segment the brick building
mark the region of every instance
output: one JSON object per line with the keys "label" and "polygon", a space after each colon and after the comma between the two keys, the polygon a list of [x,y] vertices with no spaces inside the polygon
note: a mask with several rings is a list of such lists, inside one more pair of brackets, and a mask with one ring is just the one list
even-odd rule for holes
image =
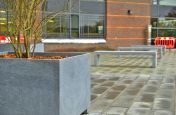
{"label": "brick building", "polygon": [[[45,51],[82,51],[86,50],[107,49],[114,49],[120,46],[128,46],[138,44],[146,44],[150,35],[152,40],[158,36],[171,36],[176,37],[176,0],[68,0],[51,0],[47,0],[46,8],[45,14],[46,14],[60,10],[67,9],[64,14],[56,17],[49,21],[43,30],[44,32],[42,42],[45,43]],[[4,16],[7,14],[1,9],[3,7],[0,3],[0,35],[5,31],[6,25]],[[151,25],[151,33],[148,32],[148,26]]]}

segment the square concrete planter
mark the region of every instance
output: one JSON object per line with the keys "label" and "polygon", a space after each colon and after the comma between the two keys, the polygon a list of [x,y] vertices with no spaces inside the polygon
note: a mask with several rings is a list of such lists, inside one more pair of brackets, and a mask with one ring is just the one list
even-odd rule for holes
{"label": "square concrete planter", "polygon": [[60,60],[40,60],[18,59],[17,58],[11,59],[6,59],[0,58],[0,115],[79,115],[87,109],[90,103],[90,63],[89,58],[90,58],[89,54],[65,53],[36,53],[36,55],[58,55],[69,56],[65,58]]}

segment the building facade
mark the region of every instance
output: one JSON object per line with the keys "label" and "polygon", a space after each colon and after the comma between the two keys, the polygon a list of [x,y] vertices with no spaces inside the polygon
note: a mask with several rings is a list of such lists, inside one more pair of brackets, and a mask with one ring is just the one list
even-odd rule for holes
{"label": "building facade", "polygon": [[[139,44],[147,44],[148,37],[151,36],[152,40],[158,36],[171,36],[176,37],[176,0],[48,0],[45,7],[44,16],[53,12],[60,12],[60,14],[54,18],[48,21],[47,25],[43,29],[43,37],[42,42],[45,42],[45,51],[78,51],[102,49],[114,49],[120,46],[127,46]],[[8,21],[7,17],[7,12],[3,10],[3,5],[1,2],[0,7],[0,35],[3,35],[7,29]],[[152,24],[151,33],[149,33],[148,28]]]}

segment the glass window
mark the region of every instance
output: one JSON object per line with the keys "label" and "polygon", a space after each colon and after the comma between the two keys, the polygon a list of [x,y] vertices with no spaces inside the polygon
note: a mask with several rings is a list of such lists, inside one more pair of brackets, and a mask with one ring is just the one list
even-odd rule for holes
{"label": "glass window", "polygon": [[159,17],[176,17],[176,5],[175,7],[167,6],[160,6],[159,9]]}
{"label": "glass window", "polygon": [[151,22],[152,27],[157,27],[158,25],[158,18],[153,18],[152,17]]}
{"label": "glass window", "polygon": [[3,5],[0,1],[0,37],[1,35],[5,35],[5,34],[7,31],[7,22],[8,18],[7,17],[7,13],[3,7],[4,7],[4,3]]}
{"label": "glass window", "polygon": [[151,11],[152,17],[158,17],[158,7],[159,9],[158,5],[153,5],[152,8],[152,13]]}
{"label": "glass window", "polygon": [[174,17],[173,19],[169,18],[170,19],[164,18],[159,18],[158,21],[158,27],[167,28],[176,28],[176,20]]}
{"label": "glass window", "polygon": [[104,36],[104,17],[102,16],[94,16],[86,15],[82,15],[81,18],[80,29],[81,27],[81,37],[84,38],[103,38]]}
{"label": "glass window", "polygon": [[80,4],[80,13],[91,14],[104,14],[105,12],[105,3],[103,2],[98,2],[94,0],[95,1],[89,1],[91,0],[87,1],[81,1]]}
{"label": "glass window", "polygon": [[160,0],[159,4],[161,5],[165,5],[174,6],[176,5],[176,0]]}
{"label": "glass window", "polygon": [[176,37],[176,29],[159,29],[158,32],[158,36],[167,37]]}
{"label": "glass window", "polygon": [[153,18],[151,19],[152,31],[152,37],[153,39],[157,37],[158,36],[168,37],[171,36],[176,37],[176,0],[153,0],[153,4],[154,4],[152,7],[152,16]]}
{"label": "glass window", "polygon": [[71,37],[74,38],[79,38],[79,16],[77,15],[71,15]]}
{"label": "glass window", "polygon": [[151,32],[152,36],[151,34],[152,39],[155,39],[157,36],[157,31],[159,30],[155,29],[152,29],[152,34]]}
{"label": "glass window", "polygon": [[69,27],[70,29],[69,24],[70,26],[69,21],[69,16],[67,15],[65,16],[58,16],[48,21],[47,25],[46,26],[46,37],[49,38],[66,38],[70,37],[70,32]]}
{"label": "glass window", "polygon": [[46,8],[45,11],[50,12],[63,11],[69,11],[70,7],[70,2],[67,1],[69,0],[47,0],[46,4]]}
{"label": "glass window", "polygon": [[157,5],[158,4],[158,0],[153,0],[153,5]]}
{"label": "glass window", "polygon": [[72,0],[71,2],[71,6],[70,6],[71,8],[71,12],[74,13],[79,13],[80,6],[79,8],[80,4],[80,1],[78,0]]}
{"label": "glass window", "polygon": [[46,6],[46,10],[48,12],[44,14],[47,15],[53,12],[56,12],[59,8],[60,10],[64,9],[68,9],[67,12],[66,11],[63,15],[65,16],[58,16],[49,21],[44,29],[46,32],[45,34],[46,38],[68,38],[72,39],[83,38],[104,38],[104,20],[105,8],[105,4],[104,0],[48,0]]}

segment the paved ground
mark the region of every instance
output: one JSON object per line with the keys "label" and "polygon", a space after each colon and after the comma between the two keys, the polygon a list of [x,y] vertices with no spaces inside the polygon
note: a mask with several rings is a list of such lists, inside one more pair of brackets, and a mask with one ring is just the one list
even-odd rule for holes
{"label": "paved ground", "polygon": [[158,68],[150,68],[151,64],[150,58],[141,56],[137,57],[132,56],[130,57],[125,56],[121,57],[111,56],[104,56],[101,61],[101,67],[92,67],[92,93],[91,95],[92,99],[90,108],[88,109],[89,115],[175,115],[176,106],[175,97],[176,90],[175,86],[176,80],[176,50],[167,51],[166,55],[160,60],[158,60]]}

